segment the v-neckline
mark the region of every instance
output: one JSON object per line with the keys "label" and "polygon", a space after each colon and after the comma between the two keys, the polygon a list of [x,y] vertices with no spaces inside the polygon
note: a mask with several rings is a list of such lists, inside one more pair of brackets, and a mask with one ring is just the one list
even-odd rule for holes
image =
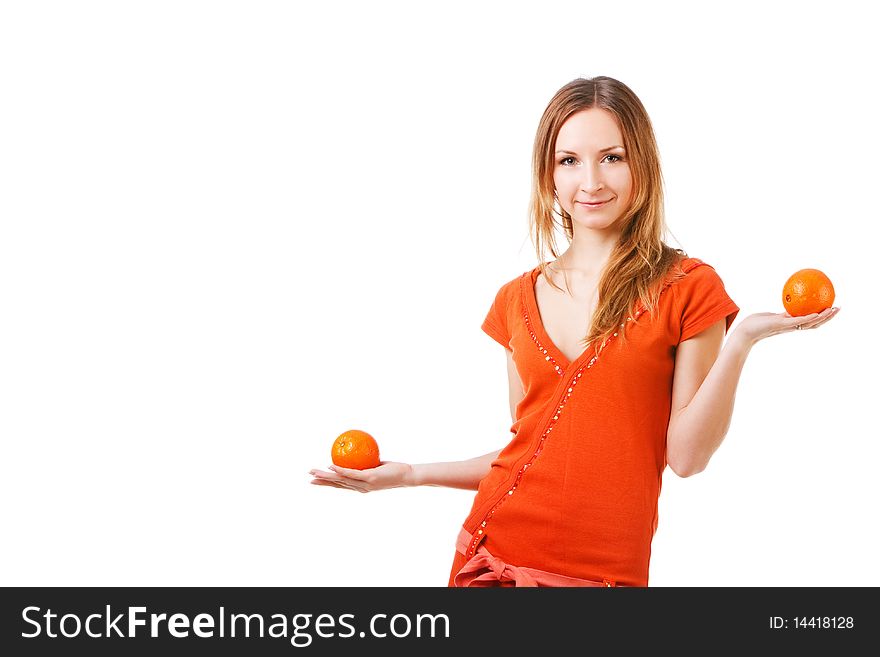
{"label": "v-neckline", "polygon": [[554,353],[555,360],[562,365],[564,372],[580,363],[591,349],[592,343],[588,344],[574,360],[570,360],[552,340],[546,330],[538,305],[535,284],[540,273],[540,266],[536,266],[529,274],[526,297],[528,305],[528,310],[533,328],[538,334],[546,348]]}
{"label": "v-neckline", "polygon": [[[592,343],[588,344],[578,357],[571,361],[560,350],[547,333],[538,307],[535,286],[536,281],[540,273],[540,265],[529,271],[524,293],[527,313],[531,319],[530,324],[547,351],[552,352],[556,361],[563,368],[561,374],[565,374],[573,368],[579,367],[591,350]],[[700,259],[687,257],[679,262],[684,273],[688,273],[695,268],[704,264]],[[632,318],[627,318],[627,322],[639,316],[644,309],[643,305],[639,304],[639,308]],[[661,295],[671,283],[667,279],[661,287]],[[549,260],[546,265],[552,264]]]}

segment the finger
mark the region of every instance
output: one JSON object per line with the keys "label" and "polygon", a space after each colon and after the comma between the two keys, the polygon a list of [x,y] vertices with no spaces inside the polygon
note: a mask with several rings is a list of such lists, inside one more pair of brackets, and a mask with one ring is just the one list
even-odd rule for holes
{"label": "finger", "polygon": [[363,490],[346,482],[339,480],[317,479],[313,479],[310,483],[314,485],[336,487],[336,488],[352,490],[359,492],[364,492]]}
{"label": "finger", "polygon": [[343,485],[349,486],[360,483],[355,480],[333,473],[324,473],[316,472],[313,477],[322,481],[331,482]]}
{"label": "finger", "polygon": [[332,464],[329,468],[340,475],[351,479],[358,480],[363,480],[366,476],[363,471],[355,469],[347,468],[340,467]]}
{"label": "finger", "polygon": [[810,322],[803,325],[802,328],[807,329],[817,328],[828,321],[837,314],[838,308],[829,308],[818,315],[816,320]]}
{"label": "finger", "polygon": [[808,328],[814,329],[826,323],[836,315],[836,313],[832,313],[824,317],[818,321],[810,325]]}
{"label": "finger", "polygon": [[342,487],[338,481],[325,479],[313,479],[309,482],[314,485],[323,486],[338,487],[336,488]]}
{"label": "finger", "polygon": [[315,478],[331,480],[337,481],[340,480],[340,476],[335,473],[322,471],[318,470],[314,470],[309,473]]}
{"label": "finger", "polygon": [[791,331],[796,330],[802,330],[810,327],[811,323],[819,317],[819,313],[810,313],[812,314],[801,316],[796,316],[786,321],[786,329]]}

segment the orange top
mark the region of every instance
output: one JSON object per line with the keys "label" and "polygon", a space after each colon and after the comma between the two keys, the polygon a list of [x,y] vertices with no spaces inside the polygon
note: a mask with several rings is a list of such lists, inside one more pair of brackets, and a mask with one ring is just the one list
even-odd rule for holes
{"label": "orange top", "polygon": [[594,358],[592,346],[571,363],[554,345],[542,327],[534,287],[540,269],[536,267],[501,286],[481,328],[511,352],[526,394],[515,410],[511,442],[503,449],[480,484],[463,529],[473,536],[468,549],[455,555],[449,585],[482,543],[493,556],[513,565],[581,579],[615,582],[620,585],[647,586],[651,543],[657,527],[658,502],[664,468],[676,346],[725,317],[727,331],[739,311],[713,267],[691,257],[681,261],[685,276],[676,280],[667,279],[653,315],[638,310],[626,323],[626,342],[612,337]]}

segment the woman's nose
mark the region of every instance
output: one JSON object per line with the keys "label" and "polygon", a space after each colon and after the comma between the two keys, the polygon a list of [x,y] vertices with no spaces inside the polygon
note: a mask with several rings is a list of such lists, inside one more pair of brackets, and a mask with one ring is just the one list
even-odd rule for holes
{"label": "woman's nose", "polygon": [[600,173],[595,167],[585,167],[583,176],[581,182],[581,190],[587,193],[591,193],[601,188],[603,184]]}

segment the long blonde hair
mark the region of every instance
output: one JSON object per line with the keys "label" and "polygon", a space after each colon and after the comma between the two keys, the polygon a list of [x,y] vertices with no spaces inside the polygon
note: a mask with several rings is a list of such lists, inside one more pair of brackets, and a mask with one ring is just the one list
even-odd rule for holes
{"label": "long blonde hair", "polygon": [[561,127],[570,116],[580,111],[598,107],[613,113],[621,132],[633,180],[632,199],[621,220],[622,232],[601,275],[598,289],[599,301],[587,334],[581,341],[585,344],[592,342],[596,354],[604,342],[617,331],[622,344],[625,338],[626,319],[634,315],[640,302],[649,313],[655,310],[664,281],[671,271],[675,277],[683,274],[678,266],[686,254],[683,250],[670,247],[663,240],[666,230],[663,206],[663,184],[658,150],[650,119],[642,103],[629,87],[614,78],[599,76],[591,78],[577,78],[559,89],[550,101],[541,118],[534,142],[532,162],[532,188],[529,209],[530,234],[537,253],[541,273],[550,285],[560,290],[547,273],[546,252],[548,247],[554,258],[558,258],[554,230],[558,226],[557,215],[569,243],[573,238],[572,218],[566,211],[556,207],[554,193],[555,143]]}

